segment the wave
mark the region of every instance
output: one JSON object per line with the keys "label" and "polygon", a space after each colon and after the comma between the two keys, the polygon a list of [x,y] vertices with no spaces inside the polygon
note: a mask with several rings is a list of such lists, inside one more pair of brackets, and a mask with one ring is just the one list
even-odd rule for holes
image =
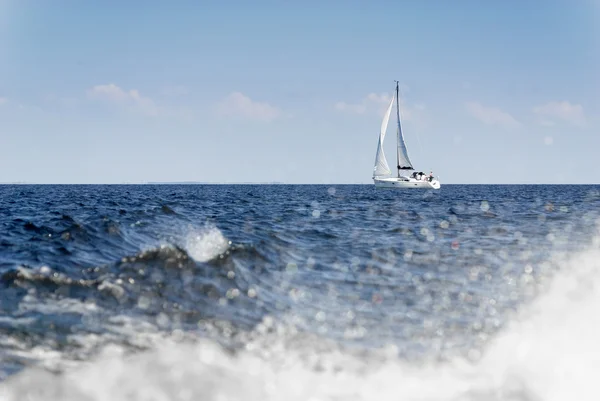
{"label": "wave", "polygon": [[231,241],[227,240],[219,229],[215,227],[209,226],[202,230],[194,230],[188,233],[185,240],[185,247],[191,256],[191,257],[200,262],[206,262],[226,252],[231,244]]}
{"label": "wave", "polygon": [[[597,340],[600,335],[600,237],[596,236],[589,250],[570,255],[554,254],[553,261],[561,266],[559,271],[541,295],[525,308],[483,349],[472,348],[467,358],[456,358],[446,362],[435,361],[411,363],[397,357],[398,350],[393,346],[362,354],[314,334],[302,333],[268,316],[243,337],[243,347],[232,349],[208,339],[182,340],[181,333],[162,338],[147,352],[127,355],[125,347],[108,347],[96,358],[58,375],[34,368],[6,380],[0,389],[0,399],[8,401],[35,400],[82,400],[97,401],[142,399],[163,400],[343,400],[403,400],[492,401],[496,400],[533,401],[596,400],[600,395],[595,379],[600,363],[600,347]],[[152,250],[124,262],[120,266],[143,261],[187,259],[181,249]]]}

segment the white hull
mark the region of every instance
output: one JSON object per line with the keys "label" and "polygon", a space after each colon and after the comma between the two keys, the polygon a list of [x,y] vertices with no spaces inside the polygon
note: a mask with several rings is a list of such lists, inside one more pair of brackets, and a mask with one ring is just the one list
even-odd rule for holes
{"label": "white hull", "polygon": [[407,180],[391,177],[393,178],[374,178],[374,183],[376,187],[383,188],[408,189],[440,189],[440,183],[436,178],[431,181],[425,180],[418,180],[411,178]]}

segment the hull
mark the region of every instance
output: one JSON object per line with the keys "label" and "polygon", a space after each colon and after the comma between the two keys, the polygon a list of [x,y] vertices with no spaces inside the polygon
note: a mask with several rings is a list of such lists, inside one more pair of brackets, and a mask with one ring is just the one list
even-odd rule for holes
{"label": "hull", "polygon": [[410,179],[408,181],[397,178],[374,178],[374,183],[376,187],[381,188],[404,189],[440,189],[440,182],[435,179],[431,181]]}

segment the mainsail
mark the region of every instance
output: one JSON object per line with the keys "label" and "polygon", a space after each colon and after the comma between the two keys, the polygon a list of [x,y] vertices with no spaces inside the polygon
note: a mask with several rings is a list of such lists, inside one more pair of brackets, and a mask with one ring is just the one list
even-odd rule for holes
{"label": "mainsail", "polygon": [[393,96],[387,110],[384,116],[381,127],[379,140],[377,150],[376,156],[373,177],[391,175],[391,171],[388,164],[384,153],[383,144],[389,120],[390,115],[394,100]]}
{"label": "mainsail", "polygon": [[412,164],[409,158],[406,145],[403,137],[400,119],[399,104],[399,93],[398,82],[396,82],[397,116],[397,158],[398,164],[397,166],[399,175],[400,170],[410,170],[414,169]]}

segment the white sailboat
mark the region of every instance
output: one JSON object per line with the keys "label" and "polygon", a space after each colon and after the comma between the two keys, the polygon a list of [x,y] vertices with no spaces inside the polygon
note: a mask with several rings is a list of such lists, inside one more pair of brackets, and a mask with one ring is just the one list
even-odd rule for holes
{"label": "white sailboat", "polygon": [[[395,80],[396,84],[396,91],[386,111],[381,127],[374,168],[373,171],[373,179],[376,187],[392,188],[439,189],[441,184],[436,177],[428,176],[421,172],[415,170],[409,158],[401,127],[399,107],[399,82]],[[390,116],[394,101],[396,101],[397,121],[397,177],[393,176],[386,159],[383,147],[384,140]]]}

